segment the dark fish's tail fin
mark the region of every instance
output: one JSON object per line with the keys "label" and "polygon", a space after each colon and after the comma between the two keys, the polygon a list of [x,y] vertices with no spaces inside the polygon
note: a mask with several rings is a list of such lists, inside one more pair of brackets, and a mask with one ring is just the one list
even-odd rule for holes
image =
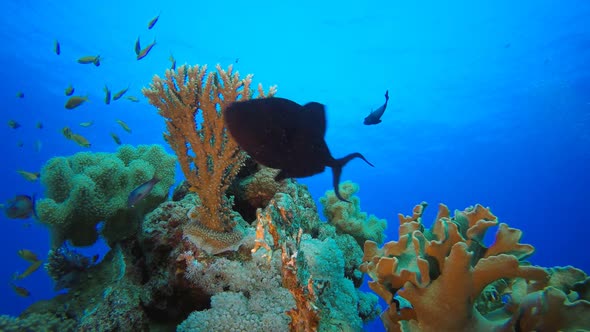
{"label": "dark fish's tail fin", "polygon": [[385,95],[386,103],[387,103],[389,98],[388,91],[387,89]]}
{"label": "dark fish's tail fin", "polygon": [[335,159],[331,165],[328,165],[332,168],[333,176],[333,185],[336,196],[339,200],[349,202],[349,201],[343,198],[340,194],[339,189],[339,185],[342,169],[349,161],[356,158],[360,158],[368,164],[373,167],[375,166],[369,162],[361,153],[355,152],[357,153],[352,153],[342,158]]}

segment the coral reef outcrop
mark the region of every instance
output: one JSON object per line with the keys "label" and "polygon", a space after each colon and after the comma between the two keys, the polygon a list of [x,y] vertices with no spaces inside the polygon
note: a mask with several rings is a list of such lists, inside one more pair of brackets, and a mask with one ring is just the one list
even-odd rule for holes
{"label": "coral reef outcrop", "polygon": [[[101,153],[83,152],[67,157],[56,157],[49,160],[41,170],[41,181],[45,188],[45,198],[40,199],[36,205],[36,211],[41,222],[50,228],[53,248],[59,248],[64,241],[69,240],[75,246],[90,246],[98,239],[97,223],[104,221],[104,226],[101,233],[111,245],[128,236],[135,235],[144,215],[155,208],[168,197],[169,188],[174,184],[174,165],[177,158],[166,153],[163,148],[157,145],[141,145],[137,147],[123,145],[114,153]],[[134,189],[155,176],[160,179],[147,198],[134,207],[128,207],[127,200],[129,195]]]}

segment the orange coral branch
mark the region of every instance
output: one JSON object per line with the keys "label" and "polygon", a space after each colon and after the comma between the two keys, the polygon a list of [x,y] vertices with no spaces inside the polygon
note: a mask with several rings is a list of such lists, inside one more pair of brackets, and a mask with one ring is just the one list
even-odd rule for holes
{"label": "orange coral branch", "polygon": [[[198,194],[201,202],[194,216],[198,221],[190,235],[199,237],[210,235],[222,242],[229,240],[234,241],[238,236],[221,235],[233,230],[234,225],[227,207],[225,192],[238,172],[245,158],[245,154],[240,150],[237,144],[229,135],[224,125],[222,109],[237,100],[246,100],[252,98],[253,92],[251,88],[252,76],[241,79],[231,66],[225,71],[218,64],[216,72],[207,73],[207,66],[192,66],[182,65],[175,71],[167,69],[164,79],[154,75],[151,85],[142,91],[149,101],[166,120],[167,131],[165,138],[176,153],[182,170],[192,190]],[[277,91],[273,86],[266,96],[272,96]],[[258,89],[260,97],[266,97],[260,85]],[[197,121],[198,113],[204,118],[202,122]]]}

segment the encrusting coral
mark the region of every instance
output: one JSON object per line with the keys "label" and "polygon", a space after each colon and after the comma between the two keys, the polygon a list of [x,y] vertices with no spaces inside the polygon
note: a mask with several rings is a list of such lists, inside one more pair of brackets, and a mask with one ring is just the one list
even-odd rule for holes
{"label": "encrusting coral", "polygon": [[342,201],[336,197],[334,190],[328,190],[324,196],[319,199],[323,207],[323,213],[331,224],[335,226],[338,233],[348,234],[354,237],[361,247],[368,240],[374,241],[380,244],[383,242],[385,236],[384,231],[387,225],[386,220],[380,219],[373,215],[367,216],[367,213],[360,211],[360,199],[356,194],[359,190],[359,185],[350,181],[346,181],[340,184],[340,192],[343,198],[351,202]]}
{"label": "encrusting coral", "polygon": [[[244,235],[244,231],[231,212],[231,201],[226,196],[226,191],[238,172],[246,157],[237,144],[229,135],[225,127],[221,110],[234,101],[251,99],[255,92],[251,88],[252,74],[242,79],[231,67],[224,71],[218,64],[216,72],[207,73],[207,66],[192,66],[182,65],[176,71],[167,69],[164,80],[156,75],[148,88],[144,88],[142,92],[166,120],[167,131],[165,138],[177,155],[181,168],[192,191],[197,192],[200,202],[191,215],[192,222],[185,230],[185,235],[202,248],[213,254],[237,248]],[[273,96],[276,90],[273,86],[266,95],[260,84],[258,88],[258,97]],[[197,120],[199,115],[202,116],[202,123]]]}
{"label": "encrusting coral", "polygon": [[[40,221],[50,228],[52,235],[52,247],[56,248],[69,239],[74,246],[91,246],[98,239],[97,224],[102,221],[106,222],[101,232],[107,241],[114,243],[129,235],[135,234],[144,215],[155,208],[167,198],[169,189],[174,184],[174,169],[175,157],[166,153],[163,148],[157,145],[141,145],[136,148],[128,145],[123,145],[114,153],[100,153],[82,152],[69,157],[56,157],[49,160],[41,170],[41,181],[46,188],[45,197],[36,202],[36,210]],[[128,196],[134,189],[156,175],[161,181],[155,185],[149,196],[132,209],[127,204]]]}
{"label": "encrusting coral", "polygon": [[[373,280],[368,285],[390,305],[381,317],[388,331],[532,331],[575,330],[579,328],[588,328],[588,317],[590,302],[576,294],[571,304],[566,296],[568,289],[560,290],[550,284],[552,272],[536,266],[531,266],[523,261],[535,251],[532,246],[519,243],[522,232],[500,223],[492,246],[486,247],[482,242],[488,228],[498,225],[496,217],[487,209],[479,205],[458,212],[451,218],[448,208],[441,204],[435,221],[430,229],[425,229],[420,219],[427,203],[422,203],[414,208],[412,217],[400,215],[399,240],[386,243],[380,250],[376,243],[368,240],[365,244],[362,271],[369,274]],[[575,318],[566,314],[565,308],[573,308],[580,317]],[[503,302],[495,306],[481,305],[482,301]],[[584,273],[577,280],[586,280]],[[509,294],[509,299],[502,300],[503,296]],[[502,295],[497,289],[504,289]]]}

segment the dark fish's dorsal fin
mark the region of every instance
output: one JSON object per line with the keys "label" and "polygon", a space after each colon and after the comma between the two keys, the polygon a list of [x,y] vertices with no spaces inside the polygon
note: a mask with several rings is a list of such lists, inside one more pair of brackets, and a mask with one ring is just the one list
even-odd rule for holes
{"label": "dark fish's dorsal fin", "polygon": [[321,135],[322,139],[325,136],[327,124],[326,123],[325,107],[323,104],[315,102],[311,102],[304,105],[302,111],[309,112],[309,119],[314,123],[308,126],[315,131],[314,134]]}
{"label": "dark fish's dorsal fin", "polygon": [[342,169],[349,161],[355,158],[360,158],[368,164],[373,167],[375,166],[369,162],[361,153],[355,152],[357,153],[352,153],[342,158],[336,159],[329,165],[332,169],[333,175],[333,185],[336,197],[341,201],[350,202],[341,196],[339,190],[339,185]]}

